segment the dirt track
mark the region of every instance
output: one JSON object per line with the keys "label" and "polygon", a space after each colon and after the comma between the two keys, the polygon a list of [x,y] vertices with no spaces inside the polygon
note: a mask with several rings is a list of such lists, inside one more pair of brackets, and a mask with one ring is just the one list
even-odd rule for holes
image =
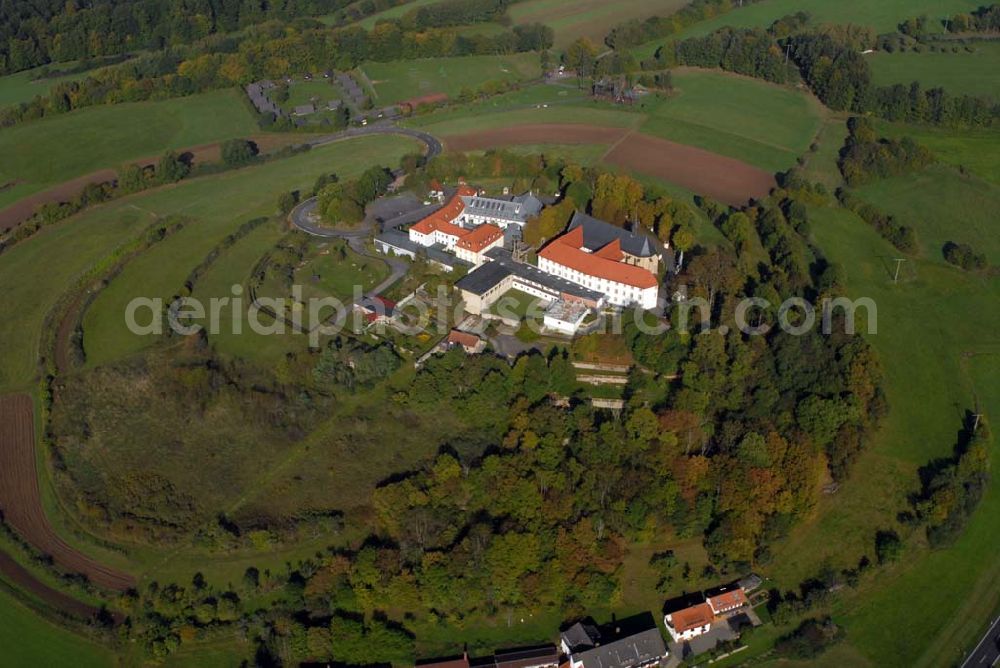
{"label": "dirt track", "polygon": [[772,174],[735,159],[690,146],[634,132],[624,128],[614,128],[576,124],[529,124],[448,136],[443,139],[449,149],[460,151],[478,150],[507,145],[556,144],[606,144],[612,147],[603,159],[607,163],[677,184],[694,193],[709,196],[727,204],[744,205],[749,199],[764,197],[776,185]]}
{"label": "dirt track", "polygon": [[58,565],[67,570],[82,573],[99,586],[115,590],[126,590],[136,583],[131,576],[106,566],[69,546],[55,532],[45,515],[41,499],[36,462],[33,407],[30,397],[26,395],[0,396],[0,507],[5,521],[36,549],[51,556]]}

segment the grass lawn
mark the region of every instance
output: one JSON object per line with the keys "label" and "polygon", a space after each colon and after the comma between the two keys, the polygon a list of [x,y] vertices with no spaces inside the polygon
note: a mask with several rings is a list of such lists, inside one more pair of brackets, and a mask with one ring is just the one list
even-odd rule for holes
{"label": "grass lawn", "polygon": [[303,286],[304,298],[333,296],[345,303],[353,298],[356,286],[360,287],[363,294],[387,278],[391,272],[384,261],[359,255],[345,244],[333,242],[318,242],[304,265],[296,273],[296,282]]}
{"label": "grass lawn", "polygon": [[364,65],[362,69],[374,86],[378,104],[385,105],[433,93],[443,93],[454,97],[464,88],[475,89],[485,82],[492,80],[521,81],[539,77],[541,73],[539,58],[534,52],[505,56],[477,56],[449,57],[381,63],[372,62]]}
{"label": "grass lawn", "polygon": [[925,258],[941,261],[943,245],[949,241],[969,243],[978,251],[985,253],[992,264],[1000,263],[1000,235],[998,231],[996,213],[1000,208],[1000,187],[973,176],[964,176],[950,166],[934,165],[917,174],[886,179],[856,190],[862,198],[895,215],[905,224],[913,226],[918,232],[918,240]]}
{"label": "grass lawn", "polygon": [[806,154],[806,163],[803,170],[805,178],[813,182],[822,183],[831,193],[844,182],[838,166],[839,152],[843,147],[848,133],[845,116],[831,114],[823,122],[816,139],[818,146],[816,151]]}
{"label": "grass lawn", "polygon": [[924,88],[944,87],[952,95],[967,94],[1000,98],[1000,79],[995,74],[1000,68],[1000,43],[978,42],[972,45],[974,53],[968,53],[960,45],[958,53],[907,52],[899,53],[877,53],[869,55],[874,84],[882,86],[901,84],[908,85],[916,79]]}
{"label": "grass lawn", "polygon": [[96,106],[20,125],[0,131],[0,154],[5,156],[0,166],[0,185],[14,181],[17,185],[0,193],[0,207],[4,207],[25,196],[82,175],[104,168],[117,168],[129,161],[154,156],[168,149],[180,149],[230,138],[251,135],[259,130],[236,90],[223,90],[193,96],[162,101]]}
{"label": "grass lawn", "polygon": [[112,652],[72,632],[48,622],[5,591],[0,591],[0,645],[3,649],[2,664],[8,666],[73,666],[83,668],[111,666],[117,664]]}
{"label": "grass lawn", "polygon": [[90,342],[95,361],[130,353],[146,345],[147,341],[126,331],[122,316],[124,305],[133,295],[172,296],[190,270],[203,259],[209,248],[249,217],[272,214],[279,191],[308,186],[321,171],[333,169],[343,176],[361,171],[375,162],[394,164],[402,154],[415,150],[415,144],[397,137],[370,137],[332,145],[278,162],[199,179],[111,203],[68,220],[11,249],[0,257],[0,285],[4,286],[0,304],[11,317],[0,320],[0,338],[4,343],[4,355],[0,357],[0,386],[3,390],[30,387],[35,370],[39,330],[47,311],[77,275],[153,222],[149,211],[162,215],[179,213],[195,217],[190,227],[155,248],[152,262],[145,256],[136,259],[140,264],[127,268],[122,281],[115,281],[94,305],[87,318],[92,328]]}
{"label": "grass lawn", "polygon": [[555,49],[561,49],[579,37],[587,37],[596,44],[603,45],[603,40],[613,25],[634,18],[645,18],[653,15],[673,13],[686,4],[688,0],[618,0],[614,2],[603,0],[578,0],[572,3],[561,0],[529,0],[511,5],[508,12],[514,24],[541,23],[552,27],[555,32]]}
{"label": "grass lawn", "polygon": [[965,169],[995,184],[1000,184],[1000,132],[986,129],[958,129],[917,126],[879,122],[877,126],[881,135],[897,138],[908,135],[930,149],[940,161]]}
{"label": "grass lawn", "polygon": [[338,90],[331,84],[330,80],[320,78],[309,81],[299,81],[289,86],[289,100],[282,105],[290,110],[297,106],[315,103],[318,108],[325,108],[329,101],[340,98]]}
{"label": "grass lawn", "polygon": [[771,171],[778,171],[793,165],[796,158],[807,150],[820,127],[823,111],[818,102],[802,92],[752,79],[714,71],[686,69],[675,70],[673,78],[676,91],[669,99],[653,99],[645,107],[650,118],[640,126],[643,132],[733,157]]}
{"label": "grass lawn", "polygon": [[507,318],[511,318],[523,320],[531,309],[544,311],[544,302],[537,297],[513,288],[505,293],[487,309],[488,313],[497,314]]}
{"label": "grass lawn", "polygon": [[[896,514],[908,508],[907,495],[919,488],[918,468],[935,458],[950,456],[964,412],[977,404],[986,415],[995,416],[1000,408],[1000,349],[993,334],[1000,325],[1000,314],[995,307],[1000,289],[1000,279],[968,274],[946,264],[937,256],[907,262],[898,284],[892,284],[889,261],[899,253],[854,215],[842,209],[812,210],[812,226],[817,242],[830,259],[845,266],[850,297],[870,296],[878,304],[878,333],[869,337],[879,352],[885,371],[890,414],[836,495],[822,497],[812,518],[794,529],[790,537],[776,545],[770,574],[785,589],[816,573],[826,560],[836,567],[853,566],[862,555],[874,556],[874,532],[893,527],[906,537],[907,531],[896,523]],[[901,562],[865,581],[857,592],[846,591],[833,605],[834,618],[848,630],[844,648],[823,661],[832,666],[851,649],[866,660],[851,665],[945,665],[957,663],[963,650],[971,647],[982,623],[1000,602],[1000,563],[994,559],[996,534],[1000,529],[1000,497],[995,480],[960,540],[951,548],[929,552],[919,531],[907,538],[907,552]],[[929,238],[933,232],[923,221],[914,220],[918,235]],[[962,224],[964,210],[951,214],[953,224]]]}
{"label": "grass lawn", "polygon": [[239,225],[252,218],[275,213],[277,195],[283,191],[308,187],[322,171],[335,171],[341,179],[356,175],[373,164],[396,165],[401,156],[415,149],[415,141],[389,136],[374,136],[335,144],[276,162],[192,181],[107,206],[84,215],[84,219],[96,217],[105,220],[130,214],[136,206],[163,216],[175,214],[191,217],[191,222],[182,230],[133,261],[92,304],[84,319],[84,338],[89,364],[96,365],[134,353],[152,343],[151,338],[134,335],[125,326],[123,314],[130,299],[142,296],[168,298],[179,290],[189,271],[200,262],[211,249]]}
{"label": "grass lawn", "polygon": [[781,17],[801,11],[809,12],[814,24],[833,23],[850,23],[871,26],[879,33],[895,31],[898,24],[908,18],[926,14],[933,20],[948,17],[957,12],[968,12],[984,4],[979,0],[840,0],[835,2],[830,0],[763,0],[757,3],[734,9],[727,13],[693,25],[678,35],[656,40],[635,48],[636,55],[645,58],[655,52],[656,48],[670,39],[704,35],[724,26],[741,27],[766,27]]}
{"label": "grass lawn", "polygon": [[[258,260],[269,251],[287,231],[283,223],[274,220],[256,229],[222,254],[203,275],[196,285],[193,294],[195,298],[206,302],[211,299],[229,297],[233,294],[233,285],[245,286],[251,271]],[[308,343],[306,337],[297,335],[277,336],[261,336],[244,326],[242,333],[235,333],[232,320],[232,308],[224,308],[221,313],[219,333],[209,335],[209,341],[222,354],[253,360],[266,364],[275,364],[281,361],[287,353],[305,349]],[[244,308],[239,311],[244,314],[248,301],[247,292],[243,291]]]}

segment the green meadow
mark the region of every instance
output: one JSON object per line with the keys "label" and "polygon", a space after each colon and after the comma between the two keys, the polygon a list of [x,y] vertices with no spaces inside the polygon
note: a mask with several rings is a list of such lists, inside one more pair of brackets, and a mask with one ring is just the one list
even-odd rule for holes
{"label": "green meadow", "polygon": [[601,45],[611,26],[632,18],[643,19],[651,15],[672,13],[687,4],[686,0],[619,0],[611,3],[606,0],[578,0],[574,2],[566,2],[562,0],[529,0],[512,4],[507,13],[515,24],[540,23],[550,26],[555,32],[555,49],[561,49],[579,37],[586,37],[596,44]]}
{"label": "green meadow", "polygon": [[[403,155],[416,149],[415,141],[389,136],[374,136],[329,145],[292,158],[193,181],[113,204],[86,214],[82,218],[114,219],[138,208],[162,217],[177,215],[189,220],[184,228],[131,262],[89,308],[84,321],[84,342],[88,363],[97,365],[135,353],[152,343],[148,337],[135,336],[126,328],[123,317],[127,303],[135,297],[169,298],[180,290],[188,273],[228,234],[245,221],[260,216],[275,215],[277,192],[307,188],[321,172],[333,171],[341,178],[355,176],[374,163],[394,167]],[[223,296],[230,295],[228,285]]]}
{"label": "green meadow", "polygon": [[168,149],[179,149],[256,133],[258,129],[239,92],[233,89],[162,101],[96,106],[19,125],[0,132],[0,152],[5,158],[0,164],[0,184],[15,182],[16,186],[0,193],[0,207],[6,206],[21,198],[44,189],[103,168],[117,168],[129,161],[156,156]]}
{"label": "green meadow", "polygon": [[113,653],[79,635],[47,621],[5,591],[0,591],[0,646],[2,653],[0,663],[6,666],[73,666],[81,668],[104,668],[116,664]]}
{"label": "green meadow", "polygon": [[979,251],[986,253],[990,263],[1000,263],[1000,236],[998,232],[996,213],[1000,208],[1000,187],[973,176],[963,176],[955,169],[942,165],[934,165],[919,173],[886,179],[860,188],[856,191],[862,198],[895,215],[906,224],[915,227],[924,257],[941,260],[943,244],[950,241],[970,244]]}
{"label": "green meadow", "polygon": [[29,102],[36,97],[46,95],[58,84],[82,79],[95,71],[90,71],[60,76],[43,76],[46,70],[52,70],[73,65],[73,63],[63,63],[58,65],[36,68],[0,77],[0,107],[15,105],[24,102]]}
{"label": "green meadow", "polygon": [[374,87],[377,104],[386,105],[434,93],[443,93],[454,98],[465,88],[476,89],[485,82],[502,80],[514,82],[537,78],[542,74],[538,54],[526,53],[505,56],[476,56],[448,57],[380,63],[376,62],[365,63],[362,69]]}
{"label": "green meadow", "polygon": [[691,26],[679,34],[649,42],[634,48],[636,55],[643,58],[652,55],[659,46],[671,39],[705,35],[721,27],[766,27],[781,17],[803,11],[811,15],[813,23],[851,23],[870,26],[880,33],[891,32],[905,19],[926,14],[933,19],[942,19],[955,13],[972,11],[984,3],[979,0],[761,0]]}
{"label": "green meadow", "polygon": [[886,136],[897,138],[909,136],[930,149],[938,160],[968,171],[995,184],[1000,184],[1000,132],[988,129],[965,129],[939,128],[887,123],[883,122],[878,124],[879,131]]}
{"label": "green meadow", "polygon": [[[966,410],[978,407],[988,415],[996,415],[1000,406],[1000,349],[991,333],[1000,327],[1000,314],[995,307],[1000,290],[1000,279],[965,273],[932,256],[905,262],[898,284],[892,281],[893,260],[899,253],[850,211],[829,208],[811,210],[814,237],[827,256],[845,267],[849,296],[873,298],[878,308],[878,333],[868,337],[878,351],[885,370],[889,415],[848,479],[834,496],[823,495],[813,516],[775,547],[772,576],[788,589],[817,572],[825,562],[835,567],[853,567],[862,555],[874,556],[874,533],[881,529],[895,529],[906,539],[906,553],[900,562],[863,581],[859,589],[838,594],[830,610],[848,633],[843,648],[823,658],[821,665],[840,665],[850,655],[852,665],[912,665],[931,666],[955,664],[975,642],[981,620],[987,619],[1000,603],[1000,562],[989,558],[1000,526],[1000,497],[995,480],[958,543],[946,549],[929,551],[921,533],[898,525],[896,515],[908,507],[907,496],[919,488],[918,468],[936,458],[950,456]],[[917,235],[928,236],[933,232],[918,220]],[[955,212],[950,220],[957,224],[962,214]],[[914,615],[915,609],[933,613]]]}
{"label": "green meadow", "polygon": [[969,47],[974,50],[971,54],[961,46],[956,46],[958,53],[948,52],[943,53],[926,51],[922,53],[912,51],[892,53],[876,53],[869,56],[874,84],[882,86],[901,84],[907,85],[916,80],[925,88],[943,87],[953,95],[966,94],[1000,99],[1000,79],[995,75],[1000,68],[1000,44],[991,42],[976,42]]}
{"label": "green meadow", "polygon": [[[134,296],[169,297],[180,289],[186,276],[222,238],[252,217],[275,214],[277,192],[308,187],[322,171],[333,171],[343,176],[359,173],[374,163],[394,165],[403,154],[416,150],[416,143],[396,137],[376,136],[338,143],[280,161],[197,179],[119,200],[86,212],[50,228],[4,253],[0,267],[0,282],[4,287],[0,305],[13,316],[0,320],[0,338],[4,343],[4,354],[0,360],[0,389],[28,388],[35,371],[39,332],[46,312],[78,275],[149,226],[156,216],[183,215],[191,220],[186,228],[134,260],[93,304],[85,319],[87,349],[93,363],[119,358],[146,347],[150,341],[127,332],[123,317],[125,304]],[[231,285],[219,280],[226,296]],[[242,272],[248,272],[251,265],[243,265]]]}
{"label": "green meadow", "polygon": [[640,126],[643,132],[739,159],[771,171],[786,169],[794,164],[796,158],[807,150],[820,127],[824,111],[818,102],[802,92],[753,79],[712,71],[681,69],[673,74],[675,92],[668,99],[651,101],[645,111],[650,117]]}

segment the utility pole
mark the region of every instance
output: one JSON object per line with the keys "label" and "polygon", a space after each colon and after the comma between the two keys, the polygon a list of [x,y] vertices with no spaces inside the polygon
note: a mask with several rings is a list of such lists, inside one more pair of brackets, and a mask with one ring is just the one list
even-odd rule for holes
{"label": "utility pole", "polygon": [[980,413],[975,413],[974,415],[973,413],[974,420],[973,431],[973,435],[977,431],[981,416],[983,415]]}
{"label": "utility pole", "polygon": [[784,62],[786,69],[788,63],[790,50],[791,42],[790,44],[790,40],[786,45],[785,64]]}
{"label": "utility pole", "polygon": [[902,263],[906,261],[906,258],[894,258],[895,263],[896,261],[896,266],[894,274],[893,283],[898,283],[898,277],[900,269]]}

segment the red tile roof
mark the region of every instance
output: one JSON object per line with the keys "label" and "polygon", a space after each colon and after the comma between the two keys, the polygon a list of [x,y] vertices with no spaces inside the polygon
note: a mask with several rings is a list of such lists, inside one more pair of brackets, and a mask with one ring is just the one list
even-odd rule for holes
{"label": "red tile roof", "polygon": [[460,345],[466,348],[475,348],[482,340],[476,335],[458,330],[451,330],[448,336],[447,343],[455,345]]}
{"label": "red tile roof", "polygon": [[710,624],[714,619],[714,614],[708,603],[702,603],[697,605],[671,613],[671,622],[676,632],[680,633]]}
{"label": "red tile roof", "polygon": [[577,227],[569,232],[555,239],[539,252],[539,256],[587,275],[644,289],[658,286],[658,279],[651,271],[619,261],[623,258],[619,240],[615,240],[593,254],[583,250],[583,227]]}
{"label": "red tile roof", "polygon": [[740,606],[750,604],[742,588],[734,590],[710,597],[707,600],[713,610],[718,611],[730,610]]}
{"label": "red tile roof", "polygon": [[467,235],[469,231],[451,223],[462,214],[465,205],[461,197],[475,195],[477,190],[463,183],[452,197],[444,206],[412,226],[415,231],[429,236],[437,229],[447,234],[461,238]]}
{"label": "red tile roof", "polygon": [[490,244],[503,237],[503,231],[497,226],[490,224],[485,224],[478,227],[457,242],[457,246],[462,249],[477,253]]}

